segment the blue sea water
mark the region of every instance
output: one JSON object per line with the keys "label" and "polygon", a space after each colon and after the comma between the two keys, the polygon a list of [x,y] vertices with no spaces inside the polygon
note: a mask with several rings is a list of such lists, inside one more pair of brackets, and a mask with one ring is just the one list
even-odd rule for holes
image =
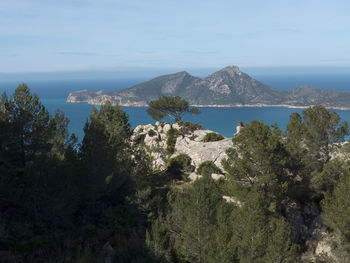
{"label": "blue sea water", "polygon": [[[26,81],[32,92],[37,93],[48,110],[52,114],[58,109],[62,110],[70,120],[69,131],[76,134],[81,140],[83,136],[83,127],[93,107],[85,103],[75,104],[65,103],[69,92],[85,89],[92,91],[97,91],[102,89],[106,91],[112,91],[124,88],[141,82],[146,79],[136,78],[133,79],[106,79],[84,80],[56,80]],[[289,120],[289,115],[294,112],[301,112],[303,109],[274,108],[270,107],[264,108],[258,107],[250,108],[201,108],[201,115],[187,116],[183,119],[202,124],[204,129],[209,129],[220,133],[227,137],[231,137],[236,132],[235,128],[239,120],[248,123],[255,119],[257,119],[269,124],[277,123],[280,128],[284,130]],[[252,75],[258,80],[273,87],[281,89],[288,89],[303,85],[311,86],[322,89],[334,89],[344,91],[350,91],[350,74],[311,74],[293,75],[289,74],[279,75],[264,75]],[[146,107],[121,107],[128,114],[130,123],[134,127],[141,124],[154,123],[150,116],[146,114]],[[10,96],[21,81],[0,81],[0,93],[6,91]],[[335,111],[340,115],[342,119],[350,122],[350,111]]]}

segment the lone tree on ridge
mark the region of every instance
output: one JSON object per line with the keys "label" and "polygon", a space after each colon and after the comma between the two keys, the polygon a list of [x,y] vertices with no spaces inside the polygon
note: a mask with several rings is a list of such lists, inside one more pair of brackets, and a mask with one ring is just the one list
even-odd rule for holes
{"label": "lone tree on ridge", "polygon": [[199,109],[194,107],[191,108],[187,101],[178,96],[173,97],[167,96],[163,96],[157,100],[150,101],[149,106],[147,112],[152,118],[156,120],[160,120],[167,116],[168,116],[172,119],[176,122],[182,123],[182,116],[187,113],[194,114],[199,114],[201,113]]}

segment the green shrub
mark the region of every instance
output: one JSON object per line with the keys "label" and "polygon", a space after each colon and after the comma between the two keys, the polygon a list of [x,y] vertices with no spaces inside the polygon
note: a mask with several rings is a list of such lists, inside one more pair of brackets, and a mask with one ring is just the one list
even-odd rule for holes
{"label": "green shrub", "polygon": [[139,134],[143,132],[144,130],[145,129],[141,127],[138,131],[137,133]]}
{"label": "green shrub", "polygon": [[158,134],[152,129],[148,131],[148,135],[151,137],[155,136]]}
{"label": "green shrub", "polygon": [[186,154],[181,154],[171,159],[170,158],[167,164],[167,171],[172,177],[177,178],[181,177],[184,171],[189,173],[194,171],[195,167],[191,165],[191,163],[192,159]]}
{"label": "green shrub", "polygon": [[203,137],[203,142],[210,142],[217,141],[225,139],[224,138],[221,134],[213,132],[206,134],[204,138]]}
{"label": "green shrub", "polygon": [[146,135],[144,134],[139,134],[135,136],[134,141],[137,145],[138,144],[143,143]]}
{"label": "green shrub", "polygon": [[198,136],[193,134],[190,138],[189,136],[189,139],[194,141]]}
{"label": "green shrub", "polygon": [[201,163],[197,169],[196,173],[204,176],[205,175],[210,175],[214,173],[218,174],[222,174],[222,173],[221,169],[216,166],[214,162],[210,161],[205,161]]}
{"label": "green shrub", "polygon": [[171,128],[167,133],[167,151],[169,155],[173,154],[175,151],[176,140],[179,135],[179,131],[173,128]]}
{"label": "green shrub", "polygon": [[186,122],[181,124],[181,132],[183,135],[191,133],[195,131],[195,130],[199,130],[203,128],[202,127],[200,124],[194,124],[188,121]]}

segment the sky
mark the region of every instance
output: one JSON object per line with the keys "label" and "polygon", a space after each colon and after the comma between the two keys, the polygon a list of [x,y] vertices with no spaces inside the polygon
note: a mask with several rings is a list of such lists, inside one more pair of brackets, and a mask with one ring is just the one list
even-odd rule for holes
{"label": "sky", "polygon": [[350,67],[350,0],[239,0],[58,0],[0,0],[0,73],[13,73],[72,71],[136,71],[199,69],[220,68],[229,65],[237,65],[241,67]]}

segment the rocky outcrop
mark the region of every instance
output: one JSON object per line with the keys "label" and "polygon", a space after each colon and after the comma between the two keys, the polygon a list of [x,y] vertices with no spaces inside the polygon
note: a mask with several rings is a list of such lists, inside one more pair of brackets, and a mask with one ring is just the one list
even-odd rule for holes
{"label": "rocky outcrop", "polygon": [[194,135],[198,137],[193,140],[189,137],[178,137],[176,143],[174,156],[179,154],[184,153],[190,156],[192,160],[194,166],[198,167],[202,162],[207,161],[211,161],[215,163],[220,169],[224,169],[221,164],[221,161],[227,157],[226,153],[226,149],[232,147],[232,138],[226,138],[222,140],[213,142],[201,142],[206,134],[212,132],[208,130],[201,130],[199,131],[195,131]]}
{"label": "rocky outcrop", "polygon": [[[132,138],[132,141],[136,142],[142,139],[146,150],[153,159],[153,166],[158,169],[164,169],[166,165],[167,160],[181,154],[187,154],[192,160],[192,164],[196,169],[203,161],[212,161],[223,171],[221,161],[227,157],[226,150],[232,146],[232,138],[226,138],[220,141],[208,142],[203,142],[205,135],[213,132],[209,130],[197,130],[183,134],[177,136],[175,147],[175,152],[169,156],[167,153],[167,147],[168,131],[173,128],[179,131],[181,130],[181,126],[177,124],[173,124],[156,122],[154,125],[150,124],[146,125],[140,125],[135,128]],[[199,176],[193,173],[189,175],[190,180],[195,180]],[[217,180],[223,177],[223,175],[217,174],[213,174],[212,177]]]}

